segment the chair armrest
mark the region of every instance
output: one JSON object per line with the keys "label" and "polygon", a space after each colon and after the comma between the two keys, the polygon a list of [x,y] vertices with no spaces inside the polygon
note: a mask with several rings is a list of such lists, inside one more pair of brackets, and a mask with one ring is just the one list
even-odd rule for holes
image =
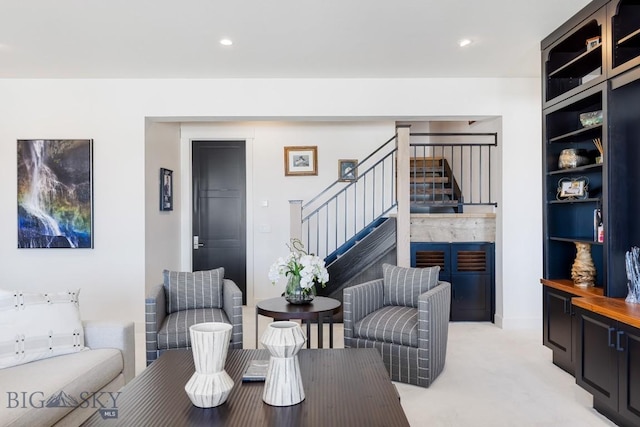
{"label": "chair armrest", "polygon": [[163,284],[159,284],[148,290],[145,300],[145,334],[147,358],[147,364],[156,359],[158,350],[157,341],[157,334],[165,319],[166,315],[166,299]]}
{"label": "chair armrest", "polygon": [[243,344],[242,313],[242,292],[232,280],[228,279],[224,279],[223,284],[223,310],[227,316],[233,327],[232,331],[231,348],[237,349],[241,349]]}
{"label": "chair armrest", "polygon": [[343,291],[343,310],[344,336],[348,338],[353,338],[353,326],[359,321],[369,314],[383,307],[384,300],[383,295],[383,279],[376,279],[376,280],[345,288]]}
{"label": "chair armrest", "polygon": [[420,344],[428,341],[430,335],[437,334],[440,336],[447,336],[439,334],[447,333],[450,315],[451,297],[451,284],[448,282],[440,281],[438,285],[418,297],[418,347],[424,347]]}
{"label": "chair armrest", "polygon": [[123,359],[123,374],[125,379],[125,383],[130,381],[135,376],[135,348],[134,323],[121,321],[84,321],[83,323],[85,338],[85,345],[91,349],[110,348],[115,348],[121,350]]}

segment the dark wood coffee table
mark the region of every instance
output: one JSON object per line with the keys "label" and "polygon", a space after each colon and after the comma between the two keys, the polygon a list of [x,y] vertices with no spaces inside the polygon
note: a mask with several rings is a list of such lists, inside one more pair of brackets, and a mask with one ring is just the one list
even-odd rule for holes
{"label": "dark wood coffee table", "polygon": [[256,339],[256,348],[258,348],[258,315],[263,315],[271,318],[275,320],[285,320],[298,319],[306,321],[307,341],[307,348],[310,348],[310,325],[312,320],[317,320],[318,326],[318,348],[323,348],[323,317],[329,316],[329,333],[330,348],[333,348],[333,315],[339,312],[341,308],[341,302],[332,298],[316,296],[311,303],[299,305],[288,303],[284,297],[273,298],[261,301],[256,304],[256,317],[255,321]]}
{"label": "dark wood coffee table", "polygon": [[395,387],[391,382],[377,349],[316,349],[299,351],[299,359],[306,399],[299,404],[288,407],[275,407],[265,404],[262,400],[264,383],[241,383],[241,376],[249,360],[256,359],[266,359],[270,356],[267,350],[230,350],[225,368],[235,383],[226,403],[216,408],[204,409],[193,406],[184,390],[184,386],[195,370],[191,350],[171,350],[164,353],[138,376],[123,388],[117,399],[117,419],[103,419],[99,413],[94,414],[84,426],[128,426],[144,427],[173,426],[253,426],[291,427],[314,426],[409,426]]}

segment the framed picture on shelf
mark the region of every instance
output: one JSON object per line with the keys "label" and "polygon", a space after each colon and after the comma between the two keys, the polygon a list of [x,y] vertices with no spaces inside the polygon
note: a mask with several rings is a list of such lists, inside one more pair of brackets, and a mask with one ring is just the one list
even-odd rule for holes
{"label": "framed picture on shelf", "polygon": [[565,177],[560,179],[558,183],[557,194],[557,200],[584,199],[588,198],[588,177],[569,178]]}
{"label": "framed picture on shelf", "polygon": [[289,146],[284,148],[285,176],[294,176],[317,175],[317,146]]}
{"label": "framed picture on shelf", "polygon": [[172,177],[173,171],[165,168],[160,168],[160,211],[173,211],[173,179]]}
{"label": "framed picture on shelf", "polygon": [[338,161],[339,181],[355,181],[357,178],[357,167],[358,161],[355,159],[339,159]]}
{"label": "framed picture on shelf", "polygon": [[600,43],[600,37],[598,36],[596,37],[590,38],[586,40],[586,45],[587,51],[589,51],[597,47]]}

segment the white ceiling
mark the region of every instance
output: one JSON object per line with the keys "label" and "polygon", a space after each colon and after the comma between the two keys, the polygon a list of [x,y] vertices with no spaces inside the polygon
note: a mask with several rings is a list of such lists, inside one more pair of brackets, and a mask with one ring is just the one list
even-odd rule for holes
{"label": "white ceiling", "polygon": [[[583,0],[232,0],[225,2],[218,0],[0,0],[0,78],[314,78],[531,77],[540,76],[540,41],[590,1]],[[467,37],[475,42],[465,49],[457,47],[458,39]],[[234,45],[226,48],[218,43],[222,37],[232,38]]]}

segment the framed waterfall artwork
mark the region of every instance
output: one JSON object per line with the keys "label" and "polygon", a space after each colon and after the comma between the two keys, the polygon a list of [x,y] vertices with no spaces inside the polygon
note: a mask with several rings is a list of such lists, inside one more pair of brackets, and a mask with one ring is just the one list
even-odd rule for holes
{"label": "framed waterfall artwork", "polygon": [[18,227],[18,248],[93,248],[93,178],[92,174],[93,152],[93,141],[89,139],[32,139],[17,141]]}

